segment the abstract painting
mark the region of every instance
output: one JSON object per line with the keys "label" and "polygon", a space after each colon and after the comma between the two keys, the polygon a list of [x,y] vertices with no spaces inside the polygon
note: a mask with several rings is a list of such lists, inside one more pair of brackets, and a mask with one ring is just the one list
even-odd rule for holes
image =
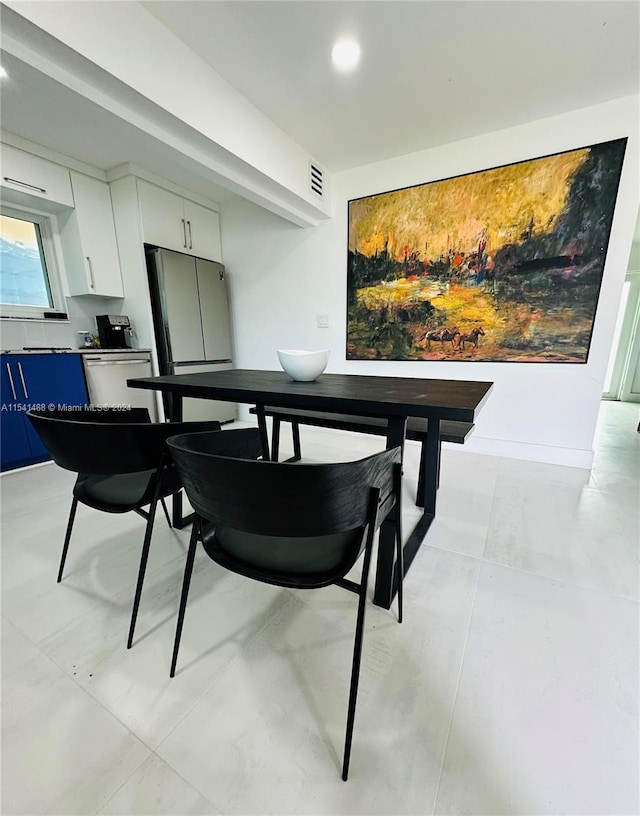
{"label": "abstract painting", "polygon": [[347,359],[481,361],[583,363],[587,360],[627,139],[620,139],[465,175],[357,199],[349,201],[347,297]]}

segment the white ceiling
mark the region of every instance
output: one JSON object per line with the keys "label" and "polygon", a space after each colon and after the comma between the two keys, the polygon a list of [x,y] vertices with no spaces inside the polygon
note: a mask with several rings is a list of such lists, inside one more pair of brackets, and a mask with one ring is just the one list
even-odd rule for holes
{"label": "white ceiling", "polygon": [[[337,171],[639,92],[640,82],[639,43],[639,3],[608,0],[461,2],[359,0],[223,1],[145,2],[144,6],[330,171]],[[131,161],[211,198],[212,186],[177,152],[6,53],[3,57],[11,79],[1,85],[2,129],[105,170]],[[329,61],[330,48],[337,36],[356,35],[362,46],[361,67],[350,75],[334,73]]]}
{"label": "white ceiling", "polygon": [[[542,118],[637,92],[640,84],[639,41],[639,6],[638,2],[516,0],[492,2],[469,0],[323,2],[303,1],[181,2],[144,2],[148,10],[329,170],[340,170]],[[354,36],[362,46],[361,66],[348,76],[335,71],[330,64],[330,49],[336,38]]]}

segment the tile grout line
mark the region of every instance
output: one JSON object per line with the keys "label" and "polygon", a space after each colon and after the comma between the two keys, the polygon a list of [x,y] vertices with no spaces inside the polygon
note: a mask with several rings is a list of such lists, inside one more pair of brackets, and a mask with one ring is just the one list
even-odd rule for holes
{"label": "tile grout line", "polygon": [[38,653],[39,657],[45,660],[61,672],[64,677],[74,683],[77,689],[87,696],[90,700],[98,705],[105,713],[109,718],[121,725],[128,735],[134,739],[144,747],[149,752],[132,771],[123,783],[116,788],[111,795],[102,802],[98,810],[94,811],[94,816],[99,813],[120,789],[139,769],[148,759],[154,751],[117,716],[106,708],[103,703],[94,696],[88,689],[81,685],[79,681],[69,674],[54,658],[43,652],[39,645],[35,643],[14,623],[3,612],[0,617],[6,621],[17,630]]}
{"label": "tile grout line", "polygon": [[[95,696],[90,687],[86,687],[70,672],[66,666],[47,653],[22,630],[19,625],[4,613],[0,616],[11,625],[37,650],[38,654],[56,668],[93,702],[97,704],[106,714],[125,729],[127,733],[141,744],[150,752],[143,762],[162,745],[175,729],[192,710],[216,684],[226,672],[230,665],[234,665],[242,656],[246,649],[250,647],[271,622],[282,606],[279,606],[267,620],[251,640],[244,645],[239,653],[230,663],[216,673],[210,684],[203,691],[169,732],[153,747],[143,738],[137,734],[115,713],[108,708],[99,698]],[[185,556],[178,554],[166,563],[148,572],[148,576]],[[120,595],[124,594],[125,590],[122,590],[106,597],[107,602]],[[60,631],[67,627],[67,623]],[[139,765],[132,773],[138,770]]]}
{"label": "tile grout line", "polygon": [[[489,517],[487,533],[481,557],[482,561],[488,564],[513,569],[519,572],[534,576],[566,585],[566,586],[598,593],[610,598],[615,598],[621,600],[626,600],[636,604],[640,603],[640,596],[636,598],[621,595],[560,578],[549,575],[545,573],[520,567],[485,556],[488,534],[491,525],[491,521],[493,510],[493,503],[496,498],[496,493],[498,486],[498,480],[497,478],[492,501],[492,511]],[[580,490],[587,490],[597,492],[606,502],[606,498],[602,488],[597,485],[589,484],[582,485]],[[612,519],[618,532],[627,543],[628,537],[617,518]],[[555,484],[564,484],[557,482],[552,482]],[[594,478],[592,474],[590,478]]]}
{"label": "tile grout line", "polygon": [[[145,757],[141,761],[131,772],[126,778],[106,800],[102,802],[98,809],[93,812],[93,816],[98,816],[109,803],[140,769],[153,753],[152,749],[149,749],[150,753]],[[138,814],[133,814],[133,813],[128,816],[138,816]],[[137,736],[129,732],[129,733],[134,737]],[[140,816],[144,816],[141,813]]]}
{"label": "tile grout line", "polygon": [[469,619],[465,636],[460,663],[460,668],[458,674],[453,701],[451,709],[444,748],[433,802],[432,815],[436,814],[436,809],[448,750],[453,720],[455,712],[465,659],[468,641],[473,619],[482,564],[482,559],[480,559],[479,567],[473,594],[473,598],[469,615]]}
{"label": "tile grout line", "polygon": [[475,560],[479,561],[478,571],[473,594],[468,623],[463,646],[458,675],[447,731],[439,774],[433,801],[432,816],[435,816],[440,790],[449,744],[453,720],[455,712],[465,659],[468,642],[476,603],[478,587],[483,564],[485,561],[484,555],[490,528],[490,523],[497,490],[498,479],[497,478],[492,492],[491,509],[487,523],[482,552],[479,557]]}
{"label": "tile grout line", "polygon": [[[99,816],[104,809],[150,758],[154,756],[180,778],[190,789],[194,791],[205,800],[216,813],[223,816],[223,811],[219,810],[207,796],[206,796],[171,765],[154,750],[150,750],[150,754],[140,763],[109,798],[101,805],[100,809],[94,812],[94,816]],[[146,814],[139,814],[131,812],[127,816],[146,816]]]}
{"label": "tile grout line", "polygon": [[[211,682],[184,713],[184,714],[153,748],[145,739],[134,732],[117,714],[112,711],[86,687],[82,684],[52,657],[43,652],[38,645],[33,643],[5,614],[1,615],[26,638],[38,652],[40,656],[44,658],[54,666],[81,691],[104,711],[109,717],[122,726],[128,734],[142,745],[149,752],[116,790],[100,806],[101,810],[132,777],[153,754],[174,772],[184,779],[174,767],[157,752],[159,747],[165,742],[199,702],[208,694],[227,672],[229,668],[237,663],[247,649],[261,636],[263,632],[282,608],[280,605],[267,620],[251,640],[244,645],[238,655],[215,675]],[[186,783],[209,803],[218,813],[222,814],[218,807],[201,791],[185,779]],[[98,816],[100,810],[96,810],[93,816]],[[285,603],[292,597],[288,594]]]}
{"label": "tile grout line", "polygon": [[572,582],[568,580],[527,569],[503,562],[484,557],[482,561],[488,565],[495,566],[516,571],[533,577],[563,585],[571,588],[598,594],[610,599],[613,599],[640,605],[640,598],[636,599],[623,595],[607,592],[598,588]]}
{"label": "tile grout line", "polygon": [[[456,706],[460,704],[458,699],[464,665],[470,660],[466,655],[475,608],[481,573],[488,567],[498,566],[536,577],[557,584],[583,590],[588,589],[599,594],[604,594],[601,589],[586,587],[560,579],[551,577],[519,567],[490,560],[485,554],[488,547],[488,538],[490,534],[490,526],[487,525],[475,583],[475,587],[468,587],[471,591],[469,599],[470,603],[466,633],[462,632],[463,641],[460,658],[458,678],[455,684],[455,688],[442,756],[441,764],[434,795],[432,813],[437,813],[437,803],[446,765],[446,759],[452,731],[452,724]],[[94,697],[89,689],[81,685],[79,681],[69,675],[63,666],[59,665],[54,658],[41,651],[40,646],[31,640],[18,624],[3,614],[2,617],[24,637],[40,655],[55,665],[70,679],[74,679],[77,684],[87,695],[101,706],[112,719],[121,723],[124,729],[128,733],[149,750],[148,754],[117,789],[113,794],[108,794],[106,799],[101,806],[102,811],[114,797],[153,755],[186,782],[190,789],[198,792],[209,803],[216,813],[221,813],[210,799],[199,791],[193,784],[188,782],[169,762],[158,755],[157,750],[175,730],[175,726],[158,744],[156,748],[152,748],[143,740],[130,730],[126,724],[121,722],[119,718]],[[214,688],[231,666],[235,666],[249,648],[254,645],[257,639],[264,636],[265,631],[273,622],[274,618],[278,613],[277,609],[248,642],[243,647],[230,664],[219,671],[209,687],[199,698],[199,701]],[[443,547],[431,547],[442,552],[453,552],[457,555],[467,558],[477,559],[477,557],[462,553],[456,553]],[[495,510],[496,488],[494,488],[491,504],[490,520]],[[634,601],[632,598],[605,593],[609,598]],[[585,487],[602,492],[602,488],[596,483]],[[285,599],[279,610],[286,610],[286,605],[289,601]],[[476,633],[474,637],[478,637],[478,624],[476,624]],[[183,723],[183,717],[177,724]],[[297,595],[290,594],[297,599]],[[193,710],[192,706],[187,714]],[[472,656],[474,645],[472,643]],[[481,608],[483,603],[481,598]]]}
{"label": "tile grout line", "polygon": [[[184,713],[171,729],[157,744],[152,750],[155,754],[191,712],[204,698],[222,679],[228,672],[243,656],[246,652],[257,640],[263,633],[267,627],[271,624],[275,617],[290,600],[293,597],[289,592],[284,601],[267,619],[253,637],[244,644],[236,656],[224,665],[215,675],[211,683]],[[163,758],[158,754],[161,760]]]}
{"label": "tile grout line", "polygon": [[[468,643],[477,597],[477,593],[483,564],[492,565],[515,570],[541,579],[554,581],[571,587],[604,595],[608,597],[640,604],[640,599],[636,600],[603,592],[594,588],[586,587],[563,580],[551,578],[542,574],[498,562],[493,561],[485,556],[486,548],[498,483],[496,478],[492,499],[492,508],[487,525],[487,531],[480,560],[480,565],[476,582],[462,654],[451,711],[437,785],[435,790],[433,807],[431,812],[433,816],[437,813],[437,806],[451,734],[452,725],[456,707]],[[602,488],[597,484],[591,488],[602,494]],[[620,528],[620,533],[625,534]]]}

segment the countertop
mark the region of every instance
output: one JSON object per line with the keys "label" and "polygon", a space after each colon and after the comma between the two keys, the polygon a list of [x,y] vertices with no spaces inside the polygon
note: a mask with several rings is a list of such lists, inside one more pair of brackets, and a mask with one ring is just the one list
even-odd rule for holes
{"label": "countertop", "polygon": [[41,354],[103,354],[142,353],[150,353],[152,349],[146,348],[122,348],[114,349],[92,348],[86,348],[76,349],[60,347],[31,347],[27,349],[16,349],[4,350],[0,352],[2,354],[10,355]]}

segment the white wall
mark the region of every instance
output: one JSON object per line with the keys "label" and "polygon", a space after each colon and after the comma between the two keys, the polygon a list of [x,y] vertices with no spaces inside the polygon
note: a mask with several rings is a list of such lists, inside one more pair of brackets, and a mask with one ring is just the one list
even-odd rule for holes
{"label": "white wall", "polygon": [[[631,97],[348,171],[334,177],[333,220],[314,228],[301,230],[247,202],[238,201],[222,209],[223,249],[232,295],[236,366],[248,368],[278,368],[276,348],[331,348],[328,371],[370,375],[486,380],[495,382],[494,391],[478,419],[475,433],[466,445],[472,450],[584,467],[591,465],[593,438],[618,305],[630,250],[640,195],[638,187],[638,97]],[[347,203],[350,199],[623,137],[629,137],[588,364],[519,364],[499,363],[346,361]],[[317,329],[316,315],[329,314],[329,329]]]}

